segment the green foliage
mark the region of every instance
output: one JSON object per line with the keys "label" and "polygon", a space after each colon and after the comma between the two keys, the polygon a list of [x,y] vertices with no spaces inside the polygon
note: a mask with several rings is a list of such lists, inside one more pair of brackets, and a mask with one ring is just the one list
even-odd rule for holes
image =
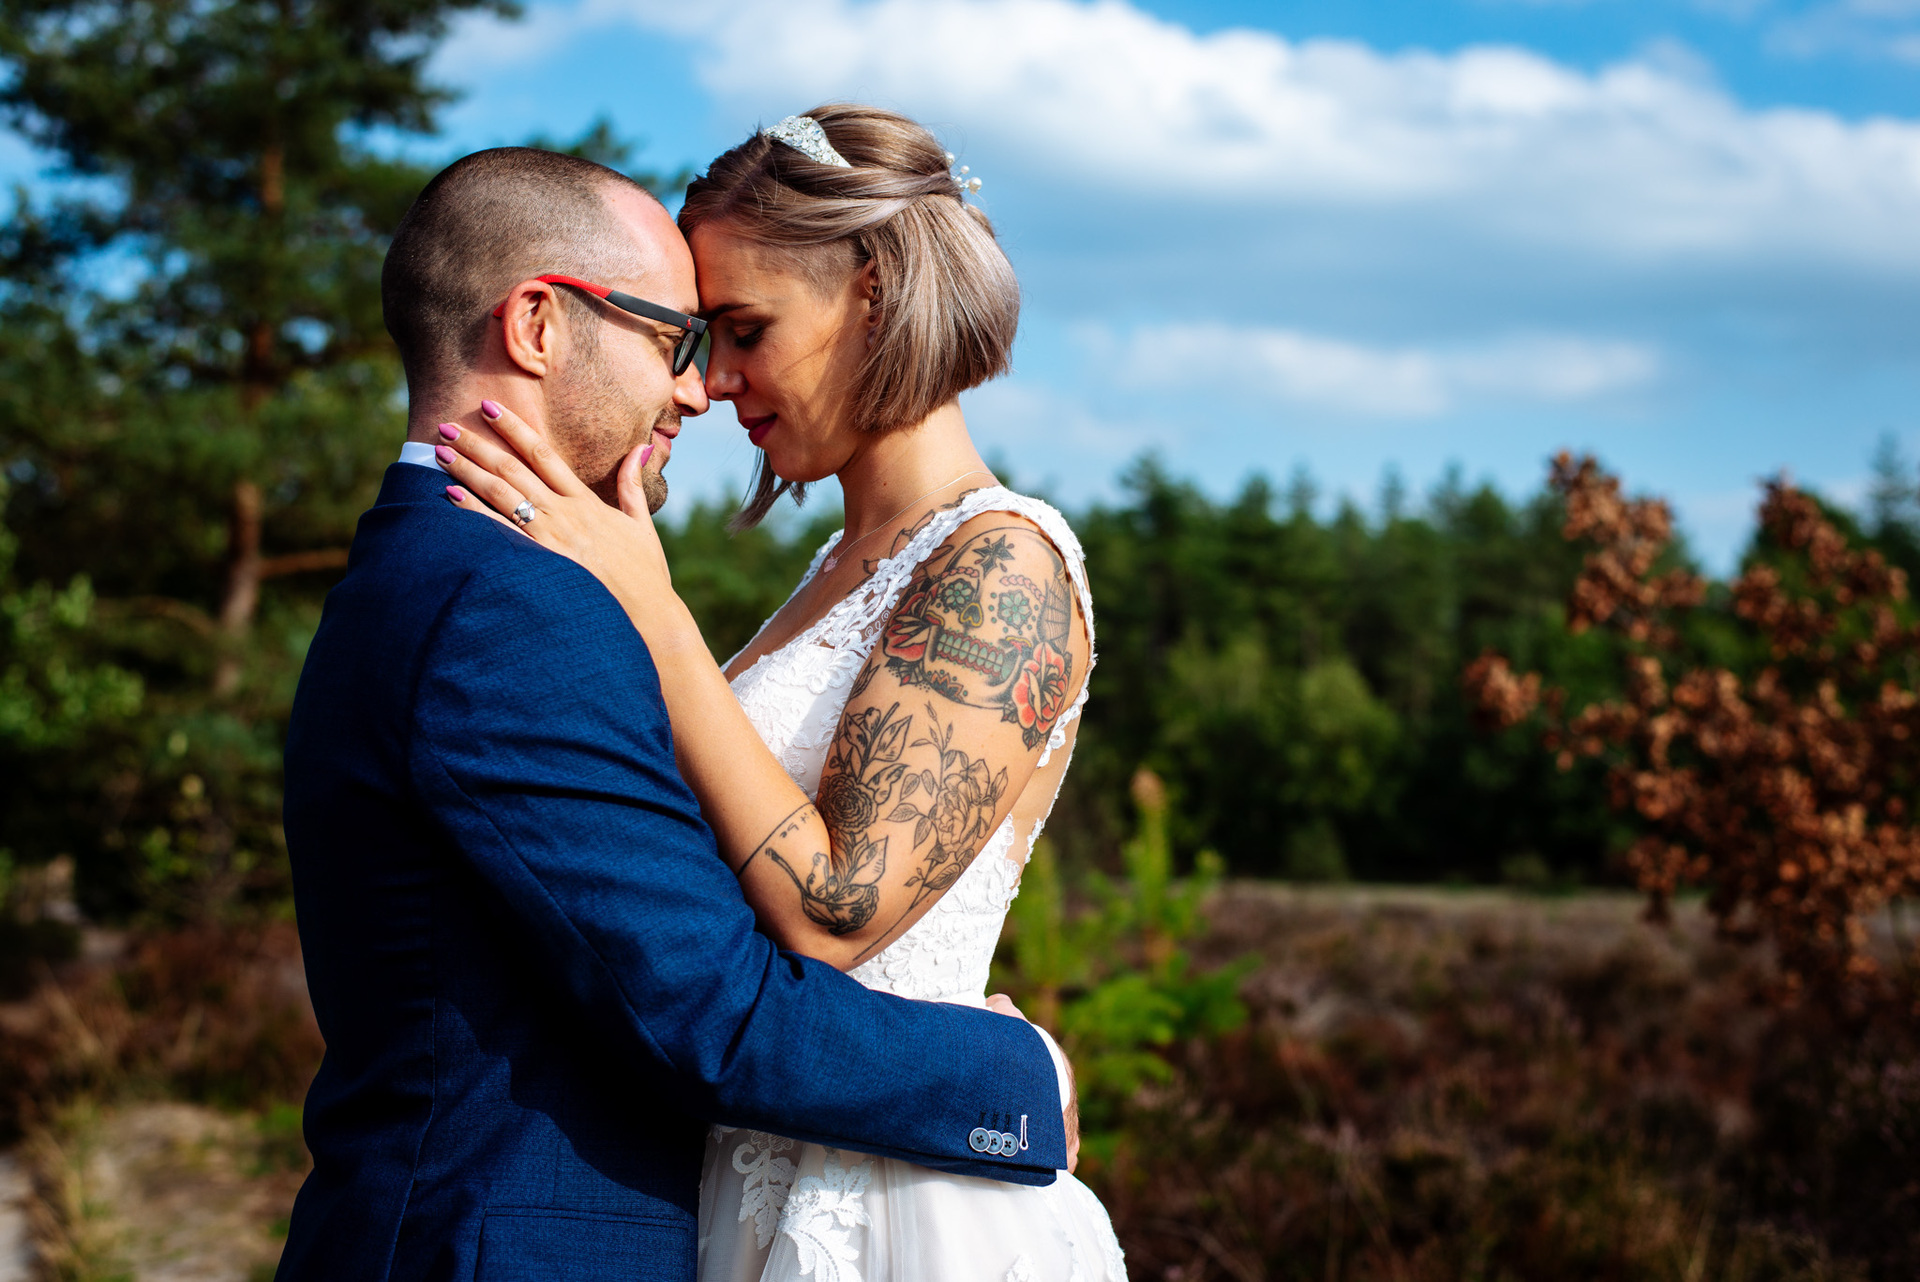
{"label": "green foliage", "polygon": [[817,549],[841,525],[838,511],[817,511],[803,521],[787,516],[733,536],[725,528],[734,510],[729,504],[704,499],[695,501],[676,525],[661,523],[660,535],[672,572],[674,588],[700,622],[703,634],[715,657],[723,662],[746,644],[795,587]]}
{"label": "green foliage", "polygon": [[1563,774],[1525,735],[1479,735],[1457,680],[1463,664],[1488,646],[1517,649],[1568,686],[1602,693],[1616,688],[1618,667],[1604,639],[1565,635],[1563,603],[1580,561],[1558,536],[1561,507],[1546,493],[1516,506],[1490,487],[1468,490],[1452,477],[1417,506],[1391,481],[1374,520],[1345,505],[1327,519],[1314,516],[1311,484],[1298,477],[1287,495],[1254,477],[1231,502],[1217,503],[1144,459],[1123,478],[1124,501],[1077,515],[1099,613],[1100,658],[1084,730],[1054,828],[1071,863],[1103,863],[1120,843],[1127,775],[1144,761],[1166,780],[1174,800],[1174,844],[1183,861],[1214,848],[1236,873],[1299,879],[1496,880],[1503,861],[1525,851],[1591,881],[1615,876],[1610,860],[1621,843],[1594,770]]}
{"label": "green foliage", "polygon": [[[1461,665],[1489,645],[1512,647],[1575,691],[1599,695],[1617,688],[1619,665],[1605,638],[1566,636],[1563,603],[1579,562],[1558,535],[1561,510],[1546,494],[1517,507],[1492,490],[1445,485],[1417,510],[1395,497],[1371,523],[1349,509],[1323,520],[1254,479],[1232,503],[1215,503],[1146,460],[1127,474],[1125,501],[1076,514],[1098,605],[1099,656],[1092,701],[1053,824],[1059,857],[1071,868],[1114,867],[1128,828],[1127,778],[1143,760],[1167,781],[1174,798],[1171,838],[1179,867],[1211,848],[1236,872],[1317,881],[1358,878],[1501,880],[1510,860],[1530,856],[1546,865],[1553,884],[1616,879],[1611,857],[1623,841],[1594,769],[1561,773],[1527,734],[1482,735],[1457,685]],[[719,656],[731,655],[781,602],[836,519],[832,513],[729,540],[724,506],[700,503],[677,529],[663,531],[676,578]],[[1700,648],[1739,644],[1722,610],[1700,612]]]}
{"label": "green foliage", "polygon": [[7,573],[8,549],[0,544],[0,654],[5,656],[5,667],[0,669],[0,746],[41,756],[85,742],[98,729],[115,727],[140,712],[145,691],[139,676],[109,662],[88,662],[87,642],[95,604],[91,581],[85,574],[74,576],[65,589],[55,590],[43,582],[25,590],[14,590]]}
{"label": "green foliage", "polygon": [[[89,913],[183,917],[285,902],[278,743],[324,594],[403,430],[401,375],[380,323],[377,280],[388,233],[428,172],[371,147],[369,138],[430,131],[447,97],[422,71],[450,19],[474,10],[512,12],[506,0],[308,0],[110,5],[93,0],[0,0],[0,114],[83,182],[36,203],[19,196],[0,233],[0,474],[10,486],[0,527],[0,843],[24,866],[73,853]],[[1259,477],[1219,503],[1145,459],[1126,475],[1122,500],[1076,514],[1099,608],[1100,665],[1053,829],[1068,869],[1114,868],[1130,824],[1126,781],[1145,762],[1168,783],[1175,868],[1213,849],[1235,873],[1296,879],[1499,880],[1514,868],[1556,884],[1613,880],[1622,835],[1594,765],[1561,773],[1527,733],[1477,734],[1457,682],[1463,664],[1490,646],[1583,700],[1615,691],[1620,665],[1606,638],[1565,634],[1562,604],[1579,555],[1557,536],[1560,507],[1546,494],[1519,504],[1452,479],[1418,504],[1391,480],[1376,517],[1314,514],[1312,483],[1299,476],[1284,494]],[[718,656],[731,655],[779,605],[837,518],[826,512],[727,537],[727,505],[700,502],[663,535],[676,580]],[[1888,453],[1875,499],[1874,536],[1890,549],[1920,544],[1920,496],[1908,465]],[[536,142],[612,164],[668,192],[685,178],[633,169],[634,149],[602,118],[573,140]],[[1743,641],[1719,593],[1687,639],[1711,661],[1732,666]]]}
{"label": "green foliage", "polygon": [[0,52],[10,74],[0,102],[10,124],[90,183],[38,209],[21,197],[0,239],[9,282],[0,304],[0,462],[15,485],[6,512],[14,575],[0,651],[9,734],[0,731],[8,812],[0,838],[33,860],[68,850],[81,858],[83,896],[94,911],[152,910],[191,915],[286,893],[278,828],[280,731],[326,580],[401,433],[400,375],[380,320],[377,282],[386,236],[427,174],[359,144],[368,129],[426,130],[446,94],[423,80],[424,61],[454,13],[479,6],[459,0],[191,4],[105,5],[79,0],[0,1]]}
{"label": "green foliage", "polygon": [[[301,664],[328,587],[404,433],[404,380],[380,316],[379,275],[389,235],[432,169],[393,158],[371,140],[431,132],[449,93],[425,79],[425,65],[454,17],[476,10],[512,15],[512,0],[218,0],[121,5],[89,0],[0,0],[0,115],[74,178],[37,202],[17,193],[0,240],[0,496],[0,841],[25,866],[68,852],[79,860],[82,905],[94,915],[191,919],[241,908],[279,910],[288,892],[280,818],[280,744]],[[626,167],[634,151],[603,120],[563,148]],[[639,174],[668,188],[682,179]]]}
{"label": "green foliage", "polygon": [[1090,1152],[1111,1151],[1122,1107],[1146,1084],[1168,1081],[1173,1073],[1164,1052],[1178,1043],[1231,1031],[1247,1017],[1236,992],[1247,966],[1197,970],[1183,945],[1203,927],[1200,904],[1217,885],[1222,871],[1218,857],[1203,854],[1193,877],[1175,879],[1164,788],[1150,773],[1141,772],[1134,785],[1139,827],[1122,851],[1126,877],[1116,882],[1094,872],[1086,881],[1090,904],[1069,918],[1059,865],[1048,840],[1037,841],[1010,914],[1012,966],[1001,981],[1029,1005],[1035,1019],[1055,1031],[1076,1068],[1084,1134]]}

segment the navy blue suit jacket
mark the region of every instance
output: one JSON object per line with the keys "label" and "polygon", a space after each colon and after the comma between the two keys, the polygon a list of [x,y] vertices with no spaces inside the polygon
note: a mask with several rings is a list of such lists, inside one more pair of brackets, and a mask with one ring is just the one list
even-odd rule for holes
{"label": "navy blue suit jacket", "polygon": [[[578,1282],[692,1277],[700,1158],[707,1121],[757,1128],[966,1174],[1044,1185],[1066,1161],[1055,1071],[1040,1038],[1024,1023],[986,1012],[871,993],[827,965],[779,951],[762,935],[676,767],[656,674],[644,645],[613,597],[586,571],[499,524],[450,506],[437,471],[396,463],[355,536],[348,573],[330,595],[301,678],[288,737],[285,821],[308,979],[327,1049],[304,1113],[314,1169],[299,1195],[279,1273],[280,1282],[355,1282],[360,1279],[561,1279]],[[1011,1157],[982,1156],[968,1142],[977,1127],[1017,1132],[1023,1114],[1032,1147]]]}

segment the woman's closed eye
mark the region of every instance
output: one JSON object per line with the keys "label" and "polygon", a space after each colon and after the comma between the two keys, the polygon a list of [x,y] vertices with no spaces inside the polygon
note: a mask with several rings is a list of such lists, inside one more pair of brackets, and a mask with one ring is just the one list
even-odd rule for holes
{"label": "woman's closed eye", "polygon": [[764,333],[764,326],[755,326],[744,328],[735,328],[732,332],[732,342],[736,348],[750,348],[757,344]]}

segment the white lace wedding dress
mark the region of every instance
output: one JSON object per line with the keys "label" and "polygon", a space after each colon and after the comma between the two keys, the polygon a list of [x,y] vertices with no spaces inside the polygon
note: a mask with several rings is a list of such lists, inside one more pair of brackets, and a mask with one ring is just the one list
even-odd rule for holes
{"label": "white lace wedding dress", "polygon": [[[1030,1187],[940,1173],[893,1159],[842,1151],[758,1132],[715,1127],[708,1141],[700,1209],[699,1282],[1125,1282],[1124,1260],[1103,1207],[1084,1185],[1063,1171],[1050,1187]],[[996,487],[974,492],[936,517],[866,582],[813,625],[739,675],[731,684],[756,728],[792,778],[813,796],[851,686],[914,569],[963,523],[984,512],[1014,512],[1037,523],[1059,549],[1079,598],[1091,643],[1092,616],[1081,547],[1059,512],[1039,501]],[[983,1006],[990,962],[1022,868],[1045,819],[1022,837],[1009,816],[937,905],[895,942],[849,973],[869,988],[916,999]],[[1079,715],[1086,698],[1085,684],[1054,733],[1040,764],[1065,743],[1064,727]],[[822,547],[800,583],[803,588],[841,537],[837,533]]]}

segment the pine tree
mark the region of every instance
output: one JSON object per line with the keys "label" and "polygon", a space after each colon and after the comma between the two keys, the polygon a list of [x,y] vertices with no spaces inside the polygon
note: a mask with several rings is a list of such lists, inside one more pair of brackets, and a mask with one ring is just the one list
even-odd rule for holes
{"label": "pine tree", "polygon": [[0,239],[9,281],[0,300],[0,457],[8,481],[0,576],[0,852],[29,863],[68,851],[80,857],[82,894],[93,909],[198,913],[283,893],[278,758],[285,713],[322,596],[403,430],[403,381],[380,319],[378,277],[387,235],[431,171],[382,153],[375,139],[431,133],[448,92],[427,82],[424,64],[456,13],[479,9],[510,16],[511,0],[0,0],[1,111],[72,180],[36,203],[20,193]]}

